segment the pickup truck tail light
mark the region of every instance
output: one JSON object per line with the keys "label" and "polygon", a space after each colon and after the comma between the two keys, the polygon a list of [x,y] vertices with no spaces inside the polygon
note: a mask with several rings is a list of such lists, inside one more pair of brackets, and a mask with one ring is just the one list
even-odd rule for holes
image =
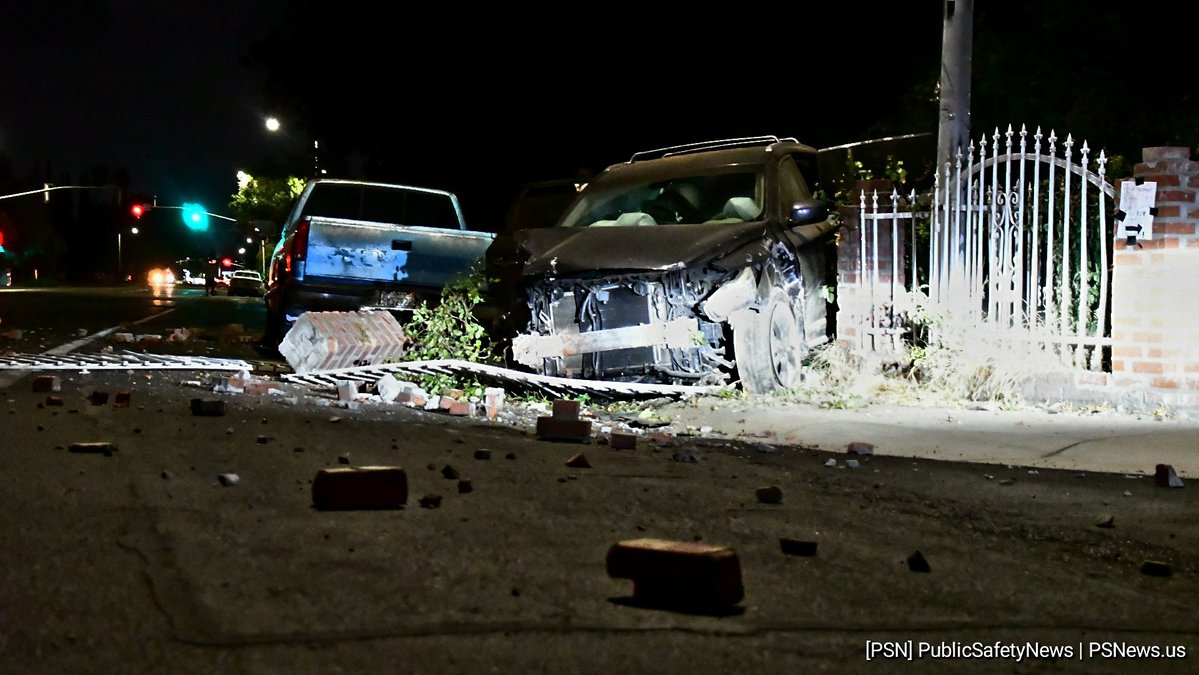
{"label": "pickup truck tail light", "polygon": [[293,271],[293,263],[303,261],[305,257],[308,244],[308,239],[310,227],[310,220],[305,219],[298,222],[289,246],[284,255],[284,270],[289,273]]}

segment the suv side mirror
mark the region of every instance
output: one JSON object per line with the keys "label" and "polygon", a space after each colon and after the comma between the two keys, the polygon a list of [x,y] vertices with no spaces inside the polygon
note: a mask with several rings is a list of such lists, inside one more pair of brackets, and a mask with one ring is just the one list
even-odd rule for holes
{"label": "suv side mirror", "polygon": [[825,220],[829,217],[830,207],[827,201],[813,198],[798,201],[793,204],[789,213],[789,226],[796,226],[817,223]]}

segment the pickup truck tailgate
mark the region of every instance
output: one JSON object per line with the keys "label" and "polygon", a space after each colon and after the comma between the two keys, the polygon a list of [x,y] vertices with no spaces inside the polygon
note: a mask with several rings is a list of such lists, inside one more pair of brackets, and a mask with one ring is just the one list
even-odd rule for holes
{"label": "pickup truck tailgate", "polygon": [[481,259],[494,237],[492,233],[421,226],[401,226],[326,218],[312,218],[310,227],[305,272],[306,277],[336,278],[349,281],[394,283],[403,285],[439,287],[468,272]]}

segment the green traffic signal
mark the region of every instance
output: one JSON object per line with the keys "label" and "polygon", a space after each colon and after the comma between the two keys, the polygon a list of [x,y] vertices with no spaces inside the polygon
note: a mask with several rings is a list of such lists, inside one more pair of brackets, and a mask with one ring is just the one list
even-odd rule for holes
{"label": "green traffic signal", "polygon": [[195,203],[184,203],[182,206],[182,216],[184,224],[192,231],[207,231],[208,227],[208,214],[204,208],[200,205]]}

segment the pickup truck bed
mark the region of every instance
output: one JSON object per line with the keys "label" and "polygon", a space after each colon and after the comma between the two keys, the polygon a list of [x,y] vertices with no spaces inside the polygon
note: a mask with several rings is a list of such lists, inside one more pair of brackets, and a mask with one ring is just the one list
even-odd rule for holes
{"label": "pickup truck bed", "polygon": [[439,296],[442,288],[457,276],[468,274],[481,259],[494,237],[493,233],[467,230],[456,196],[449,192],[411,186],[330,179],[310,181],[292,209],[273,254],[267,292],[267,340],[277,345],[300,314],[306,311],[352,311],[368,307],[381,307],[401,311]]}

